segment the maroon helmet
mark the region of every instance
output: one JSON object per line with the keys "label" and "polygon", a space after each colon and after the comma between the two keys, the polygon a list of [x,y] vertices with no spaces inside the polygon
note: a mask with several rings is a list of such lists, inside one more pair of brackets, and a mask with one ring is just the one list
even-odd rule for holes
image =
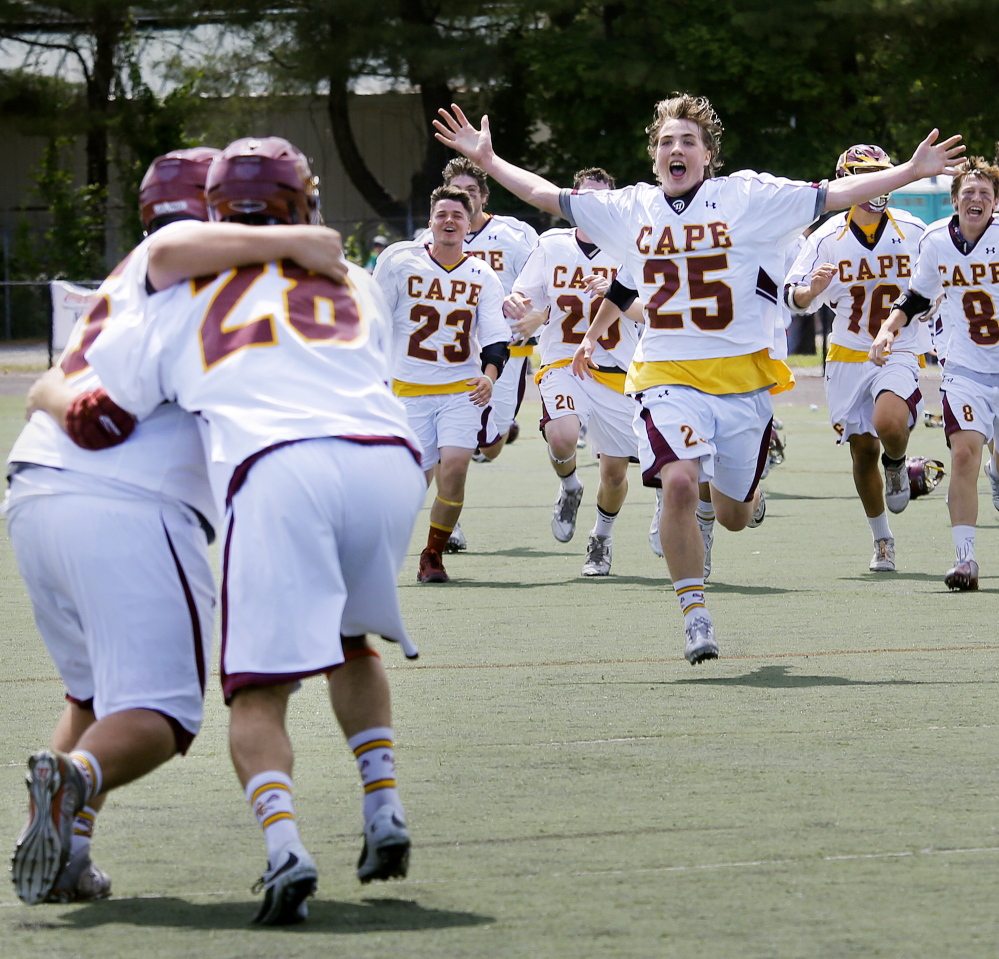
{"label": "maroon helmet", "polygon": [[208,220],[208,213],[205,198],[205,187],[209,165],[222,152],[207,146],[173,151],[156,158],[149,166],[140,185],[139,198],[140,215],[147,234],[171,221],[183,219]]}
{"label": "maroon helmet", "polygon": [[941,482],[945,475],[944,464],[939,460],[922,457],[910,457],[905,461],[910,483],[910,494],[912,499],[929,494]]}
{"label": "maroon helmet", "polygon": [[304,154],[285,139],[278,137],[244,138],[230,143],[210,168],[206,189],[206,198],[210,219],[214,221],[235,220],[244,222],[293,224],[302,223],[321,223],[319,212],[318,179],[314,177]]}
{"label": "maroon helmet", "polygon": [[[881,147],[871,144],[855,144],[842,153],[837,161],[835,174],[837,178],[879,170],[889,169],[894,165],[890,157]],[[876,213],[882,213],[888,204],[889,194],[884,194],[860,205],[863,209]]]}

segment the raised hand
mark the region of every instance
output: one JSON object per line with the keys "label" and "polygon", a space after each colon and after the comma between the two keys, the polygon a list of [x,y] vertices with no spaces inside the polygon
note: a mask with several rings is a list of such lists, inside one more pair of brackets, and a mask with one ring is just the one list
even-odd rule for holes
{"label": "raised hand", "polygon": [[480,129],[476,129],[468,120],[464,113],[456,104],[451,104],[451,112],[443,108],[438,111],[441,119],[433,121],[435,136],[439,141],[466,156],[482,168],[493,155],[493,151],[488,117],[483,115]]}
{"label": "raised hand", "polygon": [[939,143],[936,142],[939,136],[939,130],[934,128],[930,133],[917,147],[910,160],[917,178],[929,177],[944,174],[954,175],[958,171],[963,160],[962,155],[966,148],[961,142],[961,135],[954,135]]}

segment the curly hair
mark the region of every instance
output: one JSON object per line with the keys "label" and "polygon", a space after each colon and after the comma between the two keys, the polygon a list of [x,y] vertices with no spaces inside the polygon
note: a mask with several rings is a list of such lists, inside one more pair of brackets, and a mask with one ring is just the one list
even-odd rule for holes
{"label": "curly hair", "polygon": [[461,203],[470,218],[472,217],[472,201],[468,192],[460,188],[449,185],[445,185],[435,189],[431,195],[431,211],[435,208],[437,202],[443,200],[451,200]]}
{"label": "curly hair", "polygon": [[597,182],[606,184],[610,190],[615,188],[615,179],[602,168],[598,167],[592,167],[578,171],[574,176],[573,182],[575,190],[579,188],[583,181],[589,179]]}
{"label": "curly hair", "polygon": [[703,145],[710,151],[711,157],[706,173],[708,177],[714,176],[722,166],[721,153],[721,138],[724,128],[709,100],[704,97],[695,97],[685,93],[674,92],[666,99],[660,101],[656,104],[653,122],[646,129],[649,139],[648,151],[650,156],[655,158],[661,130],[666,121],[673,119],[684,119],[692,121],[700,128]]}
{"label": "curly hair", "polygon": [[973,176],[991,182],[994,196],[999,199],[999,165],[990,163],[980,156],[966,158],[960,170],[953,178],[951,184],[951,204],[956,208],[958,195],[965,179]]}
{"label": "curly hair", "polygon": [[489,193],[488,180],[486,173],[465,156],[457,156],[448,162],[442,172],[442,178],[445,185],[450,184],[451,180],[458,176],[471,176],[477,181],[480,195],[485,198]]}

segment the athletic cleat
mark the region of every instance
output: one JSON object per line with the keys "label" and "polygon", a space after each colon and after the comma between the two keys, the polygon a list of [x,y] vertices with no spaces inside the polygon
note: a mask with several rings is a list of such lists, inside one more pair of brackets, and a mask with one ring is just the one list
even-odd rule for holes
{"label": "athletic cleat", "polygon": [[357,877],[364,885],[374,880],[387,880],[393,878],[403,878],[407,875],[411,843],[410,836],[402,812],[389,805],[382,805],[364,827],[364,842],[357,868]]}
{"label": "athletic cleat", "polygon": [[588,539],[587,552],[587,558],[582,569],[582,576],[587,577],[608,576],[610,573],[612,557],[612,540],[610,536],[602,537],[591,534]]}
{"label": "athletic cleat", "polygon": [[513,421],[508,432],[505,445],[513,444],[519,437],[520,433],[520,428],[517,421]]}
{"label": "athletic cleat", "polygon": [[985,467],[985,472],[990,482],[992,498],[993,503],[996,509],[999,510],[999,474],[997,474],[993,466],[993,461],[991,457],[986,460]]}
{"label": "athletic cleat", "polygon": [[449,553],[455,553],[467,550],[467,542],[464,534],[459,524],[456,524],[445,546],[444,552]]}
{"label": "athletic cleat", "polygon": [[962,591],[974,591],[978,590],[979,569],[976,560],[967,560],[957,564],[945,574],[944,584],[950,589],[954,589]]}
{"label": "athletic cleat", "polygon": [[893,513],[901,513],[907,506],[911,497],[911,484],[906,464],[903,459],[902,463],[897,469],[884,465],[885,489],[885,497],[887,508]]}
{"label": "athletic cleat", "polygon": [[663,551],[660,534],[660,524],[663,502],[663,497],[662,488],[656,489],[656,506],[652,520],[649,529],[649,542],[652,552],[657,556],[661,558],[663,555]]}
{"label": "athletic cleat", "polygon": [[12,859],[11,874],[17,895],[25,904],[32,905],[46,901],[67,865],[70,857],[75,815],[84,804],[85,785],[82,776],[68,755],[55,751],[43,750],[30,757],[26,779],[29,796],[29,819],[18,839]]}
{"label": "athletic cleat", "polygon": [[587,435],[588,431],[587,424],[583,423],[580,426],[579,432],[576,443],[576,448],[579,450],[585,449],[587,445]]}
{"label": "athletic cleat", "polygon": [[58,878],[53,888],[45,899],[45,903],[73,903],[86,902],[109,898],[111,891],[111,878],[92,862],[88,852],[70,860]]}
{"label": "athletic cleat", "polygon": [[551,523],[552,532],[556,540],[560,542],[567,542],[571,540],[574,534],[578,509],[583,495],[583,487],[579,485],[577,489],[567,491],[562,486],[557,500],[554,505]]}
{"label": "athletic cleat", "polygon": [[696,665],[703,661],[710,659],[717,659],[719,655],[719,648],[715,636],[714,627],[710,616],[703,614],[693,616],[685,622],[686,643],[685,648],[685,657],[691,665]]}
{"label": "athletic cleat", "polygon": [[762,525],[766,515],[766,502],[764,490],[760,486],[759,491],[759,498],[751,519],[747,524],[748,528],[757,528]]}
{"label": "athletic cleat", "polygon": [[698,526],[700,530],[704,546],[704,556],[703,575],[705,580],[708,580],[711,570],[711,552],[713,543],[714,527],[715,523],[714,519],[708,520],[703,520],[699,517],[697,517]]}
{"label": "athletic cleat", "polygon": [[487,463],[491,461],[481,451],[478,447],[473,453],[471,458],[473,462],[480,463]]}
{"label": "athletic cleat", "polygon": [[894,538],[889,537],[875,540],[875,551],[868,569],[873,572],[892,572],[896,571],[895,560]]}
{"label": "athletic cleat", "polygon": [[283,847],[277,858],[277,865],[273,867],[268,861],[268,869],[253,887],[254,894],[264,890],[264,900],[252,921],[257,924],[274,926],[295,924],[306,919],[308,910],[305,900],[314,895],[317,887],[317,869],[310,855],[300,842],[294,841]]}
{"label": "athletic cleat", "polygon": [[417,578],[418,583],[448,583],[450,579],[443,564],[441,553],[433,550],[428,547],[421,553]]}

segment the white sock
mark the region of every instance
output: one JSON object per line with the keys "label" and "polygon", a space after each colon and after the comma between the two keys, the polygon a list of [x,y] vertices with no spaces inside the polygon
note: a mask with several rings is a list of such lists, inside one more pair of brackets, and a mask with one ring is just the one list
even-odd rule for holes
{"label": "white sock", "polygon": [[878,517],[867,517],[868,522],[875,542],[882,539],[889,539],[893,538],[889,523],[887,511],[883,511]]}
{"label": "white sock", "polygon": [[376,811],[384,805],[391,804],[401,812],[402,808],[395,777],[394,745],[392,729],[387,727],[374,727],[350,737],[348,744],[355,756],[364,788],[363,811],[365,822],[369,821]]}
{"label": "white sock", "polygon": [[291,778],[282,772],[270,770],[257,774],[246,785],[245,794],[257,820],[263,830],[270,866],[276,865],[276,858],[282,848],[290,842],[299,841],[299,835],[295,819]]}
{"label": "white sock", "polygon": [[715,512],[711,501],[704,501],[699,499],[696,510],[696,516],[701,524],[713,523],[715,519]]}
{"label": "white sock", "polygon": [[583,488],[575,470],[566,477],[560,477],[562,489],[568,492]]}
{"label": "white sock", "polygon": [[74,822],[74,830],[71,845],[71,858],[76,859],[80,857],[89,855],[89,851],[93,835],[97,813],[92,807],[86,806],[77,813]]}
{"label": "white sock", "polygon": [[103,787],[103,776],[101,767],[99,762],[93,754],[85,750],[75,749],[69,755],[84,779],[85,789],[84,804],[100,793]]}
{"label": "white sock", "polygon": [[592,535],[606,538],[612,536],[613,526],[615,521],[619,513],[610,514],[601,509],[598,504],[597,509],[597,519],[592,531]]}
{"label": "white sock", "polygon": [[706,610],[704,599],[704,581],[703,577],[679,580],[673,584],[685,618],[699,611]]}
{"label": "white sock", "polygon": [[958,563],[975,560],[975,540],[976,526],[956,525],[951,528]]}

